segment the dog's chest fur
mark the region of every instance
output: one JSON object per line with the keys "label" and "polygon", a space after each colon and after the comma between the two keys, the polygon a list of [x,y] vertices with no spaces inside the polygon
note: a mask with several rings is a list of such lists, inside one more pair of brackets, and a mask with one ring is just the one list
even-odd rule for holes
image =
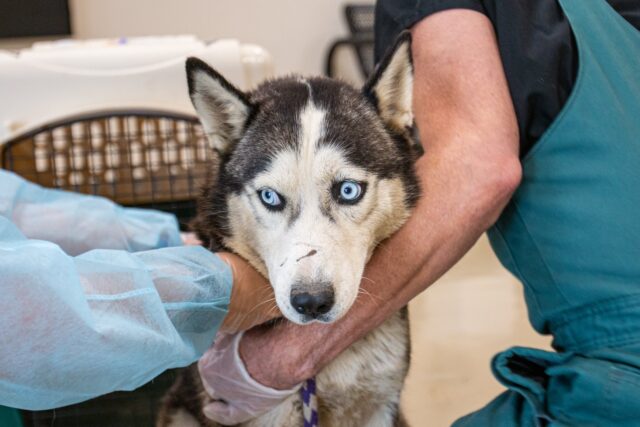
{"label": "dog's chest fur", "polygon": [[[410,345],[407,312],[406,307],[395,314],[379,327],[351,346],[316,376],[320,420],[323,427],[398,427],[406,425],[399,410],[400,394],[409,366]],[[180,378],[165,397],[158,421],[158,427],[223,427],[202,415],[201,409],[209,400],[201,384],[195,365],[182,373]],[[296,393],[269,412],[253,420],[238,426],[243,427],[264,427],[268,426],[299,427],[303,425],[301,395]]]}
{"label": "dog's chest fur", "polygon": [[[375,426],[394,426],[401,425],[399,412],[400,394],[409,365],[409,331],[405,308],[361,340],[356,342],[317,375],[317,392],[319,404],[319,414],[322,426],[342,426],[346,427]],[[272,425],[298,427],[302,425],[302,403],[299,393],[290,398],[282,405],[252,422],[242,426],[253,427]]]}

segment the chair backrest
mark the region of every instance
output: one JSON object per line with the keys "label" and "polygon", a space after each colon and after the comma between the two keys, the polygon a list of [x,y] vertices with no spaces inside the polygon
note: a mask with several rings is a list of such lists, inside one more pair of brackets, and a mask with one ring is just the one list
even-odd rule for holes
{"label": "chair backrest", "polygon": [[106,111],[81,115],[50,123],[17,136],[0,146],[0,158],[2,168],[13,171],[31,181],[44,186],[103,196],[123,205],[161,209],[175,213],[183,223],[193,216],[195,209],[195,199],[199,194],[200,188],[211,172],[215,173],[217,156],[210,146],[197,117],[169,112],[150,110],[125,111]]}
{"label": "chair backrest", "polygon": [[351,4],[345,6],[345,14],[350,31],[352,35],[371,34],[374,32],[375,13],[375,6],[367,4]]}
{"label": "chair backrest", "polygon": [[354,45],[357,56],[362,70],[365,77],[369,75],[373,72],[375,65],[374,46],[373,41],[374,33],[375,11],[375,6],[366,4],[353,4],[345,6],[345,16],[352,36],[357,40],[366,40],[369,42],[361,42]]}

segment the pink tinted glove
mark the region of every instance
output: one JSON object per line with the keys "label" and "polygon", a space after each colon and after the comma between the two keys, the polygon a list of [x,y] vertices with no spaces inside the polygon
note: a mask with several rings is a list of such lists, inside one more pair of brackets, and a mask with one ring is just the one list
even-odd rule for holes
{"label": "pink tinted glove", "polygon": [[212,400],[203,409],[205,416],[210,419],[224,425],[232,425],[245,422],[269,411],[298,390],[300,385],[288,390],[277,390],[260,384],[249,375],[239,354],[239,345],[243,332],[235,334],[218,334],[215,345],[208,350],[198,362],[198,368],[205,390]]}

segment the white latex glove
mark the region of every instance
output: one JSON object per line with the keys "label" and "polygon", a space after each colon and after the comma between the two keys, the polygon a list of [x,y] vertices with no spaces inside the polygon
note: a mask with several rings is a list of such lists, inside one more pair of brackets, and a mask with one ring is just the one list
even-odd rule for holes
{"label": "white latex glove", "polygon": [[276,406],[299,389],[300,385],[288,390],[277,390],[263,385],[254,380],[247,371],[239,354],[239,345],[243,332],[235,334],[218,334],[215,344],[202,357],[198,363],[198,368],[205,390],[212,399],[203,409],[205,416],[210,419],[224,425],[233,425],[247,421],[267,412]]}

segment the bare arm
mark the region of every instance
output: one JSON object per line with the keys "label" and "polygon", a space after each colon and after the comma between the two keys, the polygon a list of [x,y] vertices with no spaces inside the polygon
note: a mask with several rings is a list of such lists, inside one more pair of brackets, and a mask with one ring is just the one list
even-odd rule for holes
{"label": "bare arm", "polygon": [[413,28],[413,56],[415,69],[414,108],[426,154],[416,163],[423,194],[412,216],[402,229],[377,249],[365,270],[366,280],[361,284],[374,298],[361,297],[347,315],[336,324],[304,326],[285,324],[278,328],[258,328],[247,333],[241,344],[241,354],[251,375],[262,384],[282,389],[287,388],[315,374],[351,344],[379,325],[393,313],[430,285],[460,259],[486,229],[494,223],[520,181],[521,171],[520,167],[517,123],[491,23],[484,15],[469,10],[449,10],[425,18]]}

